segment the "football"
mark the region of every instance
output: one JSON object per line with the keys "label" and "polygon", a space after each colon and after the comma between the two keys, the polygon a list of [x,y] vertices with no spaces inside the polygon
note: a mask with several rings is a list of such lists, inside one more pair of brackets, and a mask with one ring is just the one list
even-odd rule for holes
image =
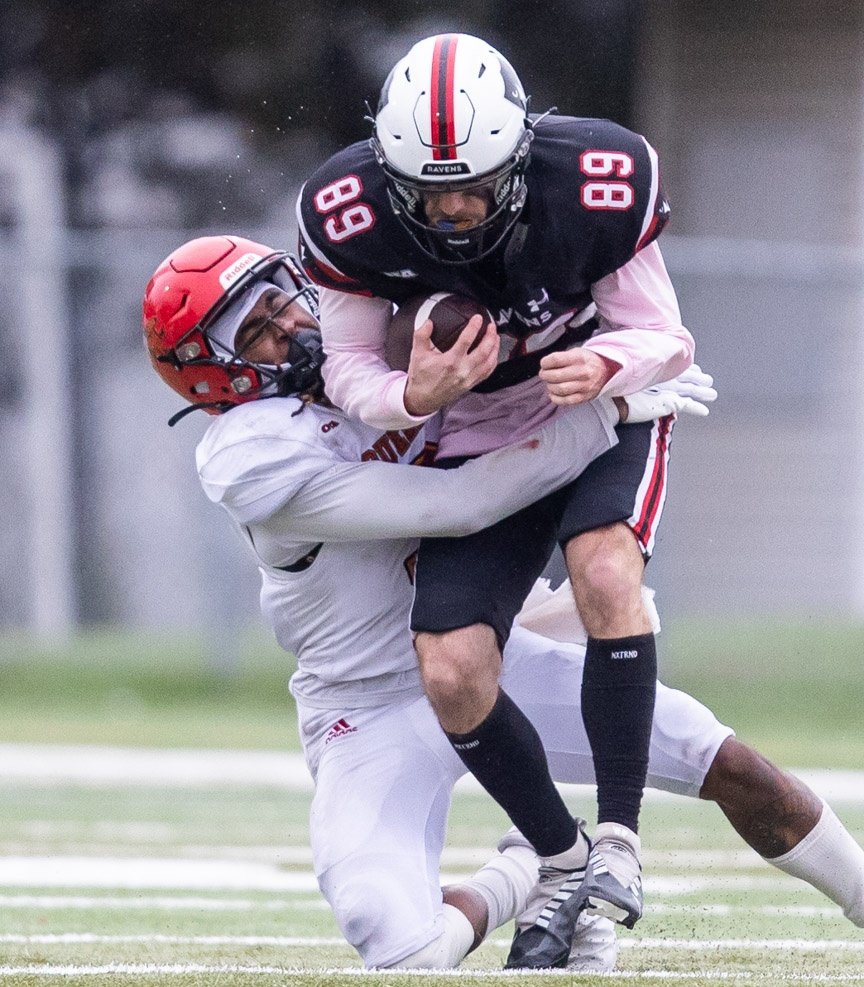
{"label": "football", "polygon": [[[472,316],[481,314],[485,325],[493,319],[488,310],[478,302],[457,294],[440,292],[427,296],[422,296],[411,299],[398,308],[391,321],[388,331],[385,350],[387,362],[392,369],[405,371],[408,367],[414,331],[430,318],[433,323],[432,343],[443,352],[449,350]],[[470,348],[477,346],[482,333]]]}

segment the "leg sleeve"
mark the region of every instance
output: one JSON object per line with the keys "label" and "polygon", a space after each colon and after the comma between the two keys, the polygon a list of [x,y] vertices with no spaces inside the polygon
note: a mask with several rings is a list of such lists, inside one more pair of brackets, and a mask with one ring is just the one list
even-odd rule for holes
{"label": "leg sleeve", "polygon": [[[553,778],[560,783],[595,784],[591,749],[582,723],[580,691],[585,647],[552,641],[517,626],[513,630],[504,653],[502,686],[532,721],[544,744]],[[696,798],[705,776],[721,744],[734,731],[720,723],[709,709],[689,695],[658,683],[650,747],[647,786]]]}
{"label": "leg sleeve", "polygon": [[373,710],[334,711],[333,720],[346,724],[327,741],[317,761],[316,789],[311,811],[310,828],[314,867],[321,888],[347,941],[359,952],[366,967],[389,967],[442,935],[443,927],[439,867],[452,786],[464,769],[444,737],[425,699],[407,705]]}

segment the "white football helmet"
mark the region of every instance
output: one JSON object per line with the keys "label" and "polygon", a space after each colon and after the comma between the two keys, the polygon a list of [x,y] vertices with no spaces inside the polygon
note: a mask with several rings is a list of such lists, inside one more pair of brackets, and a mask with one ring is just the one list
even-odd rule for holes
{"label": "white football helmet", "polygon": [[[533,133],[527,117],[528,102],[521,83],[507,60],[486,42],[465,34],[444,34],[422,40],[395,66],[384,84],[374,122],[372,148],[386,175],[389,198],[394,212],[424,252],[445,263],[470,263],[494,250],[515,223],[524,205],[526,192],[523,177]],[[422,194],[456,189],[481,195],[489,201],[489,211],[484,221],[462,231],[429,224],[424,212]]]}

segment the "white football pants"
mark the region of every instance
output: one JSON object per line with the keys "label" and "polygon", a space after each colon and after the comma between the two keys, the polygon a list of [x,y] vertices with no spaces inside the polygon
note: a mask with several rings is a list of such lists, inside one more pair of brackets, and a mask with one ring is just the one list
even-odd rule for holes
{"label": "white football pants", "polygon": [[[439,937],[443,927],[439,867],[452,788],[466,769],[443,734],[425,696],[397,704],[363,709],[322,709],[299,706],[301,739],[316,788],[311,810],[310,828],[315,874],[347,941],[358,951],[366,967],[388,967]],[[560,782],[594,784],[592,755],[582,722],[580,699],[584,646],[558,643],[516,626],[505,649],[502,686],[533,722],[545,744],[553,777]],[[719,723],[709,709],[688,695],[658,684],[647,786],[696,798],[720,744],[734,732]]]}

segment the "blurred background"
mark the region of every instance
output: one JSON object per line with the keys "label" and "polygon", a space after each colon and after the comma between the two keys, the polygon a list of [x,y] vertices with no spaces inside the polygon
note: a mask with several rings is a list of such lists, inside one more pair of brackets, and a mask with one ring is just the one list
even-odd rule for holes
{"label": "blurred background", "polygon": [[[194,471],[193,449],[208,423],[203,415],[166,427],[179,401],[150,370],[140,338],[140,299],[147,279],[164,255],[192,236],[233,231],[278,246],[295,246],[294,200],[305,175],[339,146],[368,136],[365,101],[373,103],[389,68],[419,37],[446,30],[479,34],[510,58],[538,111],[555,104],[563,114],[609,117],[645,134],[658,151],[673,219],[660,241],[703,367],[715,375],[721,397],[707,420],[683,420],[676,429],[667,510],[649,575],[670,633],[672,667],[750,667],[757,651],[768,666],[795,651],[799,668],[836,669],[857,710],[861,699],[860,625],[864,609],[864,515],[862,363],[864,359],[864,6],[857,0],[519,0],[347,0],[307,3],[168,0],[4,0],[0,38],[0,256],[7,286],[0,314],[0,440],[7,465],[0,479],[0,627],[7,670],[24,655],[68,646],[96,628],[143,642],[154,635],[197,635],[203,659],[218,671],[236,670],[248,628],[259,628],[256,571],[219,510],[205,502]],[[826,655],[826,627],[854,633]],[[756,649],[728,634],[762,626]]]}

